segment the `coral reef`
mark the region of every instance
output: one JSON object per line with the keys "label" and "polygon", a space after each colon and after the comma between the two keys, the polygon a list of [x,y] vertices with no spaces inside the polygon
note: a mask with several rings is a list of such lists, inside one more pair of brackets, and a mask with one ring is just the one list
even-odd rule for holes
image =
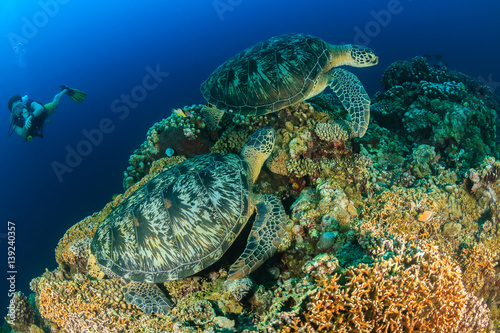
{"label": "coral reef", "polygon": [[199,135],[206,126],[201,115],[202,105],[194,105],[189,107],[187,106],[180,110],[184,116],[179,115],[179,113],[173,112],[169,117],[154,124],[149,130],[147,134],[147,139],[129,158],[129,166],[124,173],[123,187],[127,189],[148,174],[151,166],[154,161],[166,156],[173,157],[172,150],[177,155],[181,155],[187,157],[192,157],[203,153],[207,153],[214,142],[210,139]]}
{"label": "coral reef", "polygon": [[330,142],[346,141],[350,137],[348,132],[340,125],[336,123],[317,123],[317,124],[314,130],[317,136],[322,140]]}
{"label": "coral reef", "polygon": [[488,156],[500,158],[500,130],[496,113],[500,107],[490,90],[479,82],[463,74],[429,66],[425,58],[418,57],[410,61],[399,61],[393,64],[386,70],[382,79],[382,84],[387,91],[376,94],[372,115],[377,124],[388,129],[394,134],[393,139],[408,147],[426,144],[434,147],[441,164],[459,169],[462,174]]}
{"label": "coral reef", "polygon": [[12,309],[14,310],[9,312],[9,315],[6,319],[7,323],[11,326],[14,331],[21,332],[25,330],[31,326],[35,324],[35,309],[31,305],[27,297],[21,292],[15,292],[11,302]]}
{"label": "coral reef", "polygon": [[[500,332],[500,226],[500,151],[497,118],[500,107],[488,88],[464,74],[430,66],[424,58],[418,57],[408,61],[397,61],[385,71],[382,82],[385,91],[377,93],[372,104],[372,121],[364,138],[351,138],[345,109],[333,95],[323,94],[275,113],[259,116],[224,115],[217,126],[205,123],[202,105],[185,106],[152,126],[145,141],[131,156],[123,178],[125,191],[102,209],[71,227],[61,239],[56,249],[57,268],[33,280],[31,284],[36,303],[30,307],[26,297],[16,294],[16,310],[20,319],[10,324],[21,331],[84,332],[405,332]],[[167,315],[147,314],[125,302],[119,279],[104,276],[100,279],[91,278],[87,268],[89,244],[97,227],[116,206],[132,193],[164,170],[193,156],[206,153],[239,153],[251,133],[261,126],[273,126],[276,130],[275,148],[255,183],[255,191],[277,195],[282,199],[287,215],[289,232],[277,254],[250,276],[234,281],[227,281],[227,270],[244,248],[250,227],[246,227],[241,236],[219,262],[191,277],[162,283],[175,305]]]}
{"label": "coral reef", "polygon": [[409,243],[401,250],[402,254],[383,260],[378,260],[372,265],[363,264],[346,270],[341,274],[323,275],[318,282],[319,288],[310,301],[302,319],[295,316],[281,332],[299,332],[308,331],[331,332],[406,332],[410,331],[437,332],[450,332],[457,328],[465,312],[467,303],[467,294],[461,283],[459,266],[448,257],[440,255],[437,247],[430,244],[415,244]]}

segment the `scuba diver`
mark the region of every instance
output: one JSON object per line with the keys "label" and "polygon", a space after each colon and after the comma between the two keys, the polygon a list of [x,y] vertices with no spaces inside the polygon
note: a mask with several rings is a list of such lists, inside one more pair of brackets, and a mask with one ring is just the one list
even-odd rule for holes
{"label": "scuba diver", "polygon": [[12,96],[8,102],[8,108],[11,113],[8,136],[11,136],[14,132],[29,142],[36,136],[43,138],[43,126],[47,118],[53,114],[58,106],[64,94],[67,94],[70,98],[79,103],[82,103],[87,97],[86,93],[79,90],[70,88],[66,86],[61,86],[61,92],[54,96],[54,98],[52,102],[45,104],[30,99],[26,96],[22,97],[17,94]]}

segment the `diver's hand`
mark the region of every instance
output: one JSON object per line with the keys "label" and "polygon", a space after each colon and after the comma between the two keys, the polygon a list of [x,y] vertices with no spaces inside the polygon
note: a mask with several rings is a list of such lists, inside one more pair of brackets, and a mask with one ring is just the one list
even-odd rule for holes
{"label": "diver's hand", "polygon": [[26,120],[25,126],[27,130],[28,129],[31,127],[31,122],[32,116],[29,116]]}

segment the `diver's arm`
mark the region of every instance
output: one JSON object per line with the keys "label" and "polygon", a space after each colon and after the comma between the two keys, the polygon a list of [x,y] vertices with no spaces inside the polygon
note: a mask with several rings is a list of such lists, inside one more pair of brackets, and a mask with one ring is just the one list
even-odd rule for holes
{"label": "diver's arm", "polygon": [[17,134],[23,138],[26,139],[26,138],[28,134],[28,128],[24,127],[15,126],[14,130],[16,134]]}
{"label": "diver's arm", "polygon": [[44,109],[44,107],[40,104],[37,102],[33,102],[31,103],[31,107],[33,110],[33,114],[36,118],[37,117],[43,113]]}

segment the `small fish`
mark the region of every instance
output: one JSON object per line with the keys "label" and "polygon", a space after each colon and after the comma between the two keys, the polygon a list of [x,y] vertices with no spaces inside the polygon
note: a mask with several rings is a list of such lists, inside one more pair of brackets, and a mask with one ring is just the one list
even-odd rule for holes
{"label": "small fish", "polygon": [[174,113],[180,117],[186,117],[186,113],[181,109],[180,108],[176,109],[173,109],[173,113]]}

